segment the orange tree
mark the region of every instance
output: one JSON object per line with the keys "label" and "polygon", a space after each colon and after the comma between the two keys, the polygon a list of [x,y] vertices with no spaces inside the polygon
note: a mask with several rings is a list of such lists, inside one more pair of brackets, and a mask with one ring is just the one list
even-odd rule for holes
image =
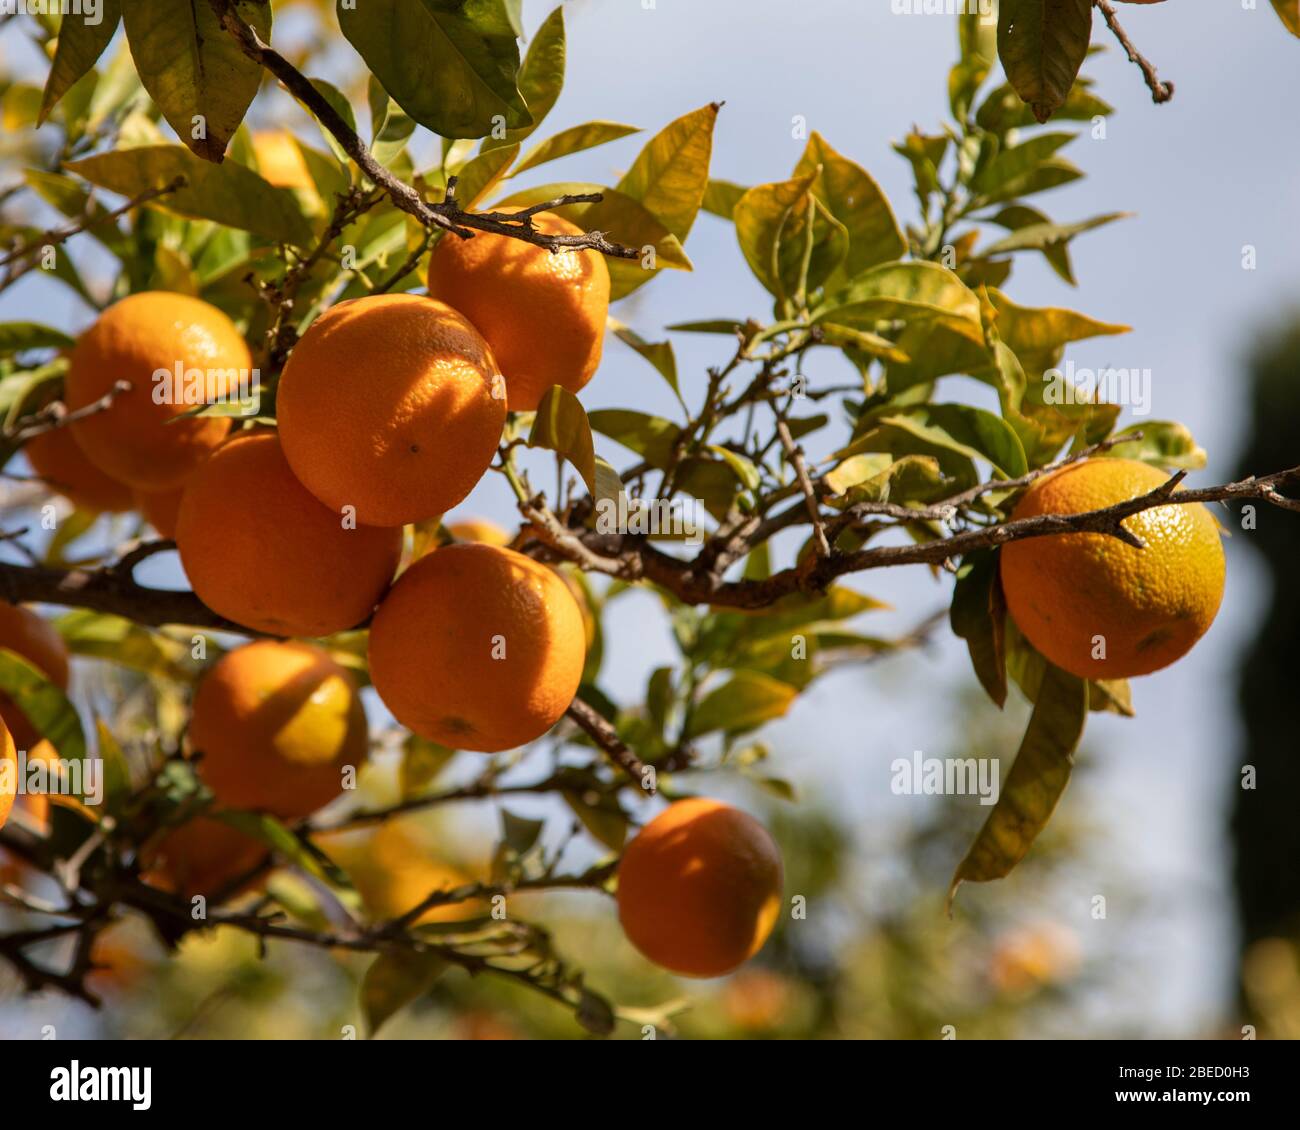
{"label": "orange tree", "polygon": [[[1126,329],[1010,295],[1017,258],[1036,253],[1071,282],[1070,241],[1118,216],[1055,223],[1035,197],[1083,174],[1060,154],[1078,134],[1046,121],[1103,123],[1110,109],[1081,74],[1098,11],[1162,102],[1173,93],[1129,41],[1108,2],[1003,0],[998,17],[961,15],[948,123],[894,145],[914,174],[916,207],[907,223],[864,169],[814,131],[796,165],[751,188],[710,176],[716,103],[662,126],[615,186],[554,182],[516,189],[515,176],[636,131],[600,120],[542,137],[565,76],[565,20],[556,8],[520,55],[516,3],[339,2],[337,27],[367,68],[355,90],[312,77],[310,49],[291,59],[272,47],[272,6],[255,0],[103,0],[99,16],[34,14],[25,27],[50,63],[43,85],[9,83],[3,106],[31,158],[7,204],[38,200],[65,216],[55,227],[5,220],[0,289],[42,270],[97,312],[78,340],[33,321],[0,324],[5,459],[26,448],[35,474],[11,516],[60,494],[76,507],[42,509],[43,551],[6,527],[0,679],[5,701],[0,847],[28,872],[54,877],[58,898],[7,889],[25,922],[0,936],[0,954],[27,982],[89,1000],[96,937],[124,915],[146,918],[166,942],[220,924],[268,941],[374,954],[361,995],[372,1028],[452,966],[514,980],[565,1004],[589,1031],[610,1033],[622,1014],[510,906],[516,892],[578,887],[614,894],[629,937],[649,959],[686,974],[717,975],[748,959],[801,895],[784,889],[778,845],[751,817],[697,795],[696,773],[720,768],[763,780],[752,732],[785,712],[829,665],[905,648],[934,625],[895,640],[859,634],[853,621],[875,605],[846,579],[879,568],[919,564],[954,575],[951,628],[967,642],[977,681],[1000,706],[1014,681],[1034,709],[999,798],[952,883],[1004,877],[1025,856],[1062,795],[1089,710],[1131,712],[1127,679],[1178,659],[1214,618],[1224,579],[1217,529],[1203,503],[1253,499],[1292,509],[1296,467],[1214,487],[1182,488],[1205,455],[1177,422],[1119,428],[1116,397],[1066,383],[1058,367],[1069,343]],[[718,339],[719,361],[697,380],[678,371],[671,341],[644,338],[606,313],[662,272],[693,268],[683,246],[701,209],[733,224],[740,253],[772,299],[771,310],[668,327]],[[338,835],[439,805],[501,797],[502,832],[486,879],[435,867],[378,883],[383,843],[334,851]],[[613,702],[601,685],[603,611],[633,586],[659,595],[680,655],[648,673],[642,701]],[[629,407],[587,413],[577,395],[598,373],[605,327],[670,385],[678,410],[670,419]],[[382,807],[358,799],[368,682],[399,724],[402,795]],[[605,857],[576,872],[507,798],[551,795]],[[508,482],[521,518],[515,531],[440,521],[486,473]],[[114,667],[117,695],[97,708],[93,741],[66,694],[68,653]],[[242,122],[254,99],[275,84],[306,108],[321,136],[252,131]],[[63,244],[84,232],[118,263],[107,295],[90,286]],[[134,579],[140,563],[176,546],[194,591],[154,589]],[[42,806],[26,794],[11,730],[62,787]],[[541,448],[576,472],[549,494],[533,483]],[[266,876],[287,869],[312,877],[312,900],[285,898]],[[479,771],[449,786],[441,770],[463,748]],[[107,550],[81,539],[133,503],[144,517],[108,522]],[[998,412],[969,404],[970,381],[987,386]],[[1295,0],[1273,0],[1290,31],[1300,34]],[[424,130],[442,140],[431,163],[419,158]],[[19,602],[64,608],[51,625]],[[848,361],[854,379],[836,385],[824,373]]]}

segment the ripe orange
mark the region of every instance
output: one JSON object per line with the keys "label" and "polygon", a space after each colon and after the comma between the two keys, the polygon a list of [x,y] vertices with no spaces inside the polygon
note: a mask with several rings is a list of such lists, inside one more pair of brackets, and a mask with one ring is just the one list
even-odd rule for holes
{"label": "ripe orange", "polygon": [[184,487],[162,491],[150,491],[136,490],[134,496],[136,505],[144,517],[163,539],[174,539],[181,501],[184,491]]}
{"label": "ripe orange", "polygon": [[259,174],[273,186],[316,192],[316,188],[301,152],[292,135],[286,130],[273,130],[253,131],[251,141]]}
{"label": "ripe orange", "polygon": [[359,522],[380,526],[398,526],[427,519],[460,503],[478,482],[495,454],[505,419],[506,405],[492,387],[497,365],[481,335],[457,311],[428,297],[395,293],[340,302],[315,321],[297,343],[283,371],[277,391],[278,422],[286,456],[296,475],[315,497],[334,511],[353,505]]}
{"label": "ripe orange", "polygon": [[0,828],[4,825],[13,807],[17,795],[18,775],[17,752],[14,740],[7,727],[0,721]]}
{"label": "ripe orange", "polygon": [[306,817],[342,792],[341,770],[346,766],[359,766],[368,752],[368,732],[364,709],[354,677],[320,648],[302,642],[263,641],[245,645],[226,654],[202,678],[195,696],[188,738],[191,747],[203,755],[197,770],[222,805],[269,812],[286,820]]}
{"label": "ripe orange", "polygon": [[[71,423],[73,435],[89,460],[107,474],[134,487],[157,490],[179,486],[225,437],[231,426],[230,418],[209,416],[172,421],[201,401],[211,401],[234,393],[241,375],[251,372],[252,360],[246,343],[233,322],[220,310],[201,300],[181,294],[155,291],[132,294],[109,307],[75,344],[65,384],[66,402],[71,410],[85,408],[111,392],[116,381],[129,381],[131,390],[114,395],[109,407]],[[171,375],[166,383],[154,378],[159,370]],[[180,383],[174,380],[178,365],[184,377]]]}
{"label": "ripe orange", "polygon": [[501,547],[508,546],[512,540],[512,535],[503,528],[488,520],[471,518],[446,524],[445,528],[448,533],[459,542],[476,542]]}
{"label": "ripe orange", "polygon": [[175,535],[183,567],[198,597],[214,611],[244,626],[276,635],[322,636],[356,625],[368,617],[391,580],[402,549],[402,530],[363,526],[345,527],[345,519],[313,498],[292,473],[273,431],[260,431],[237,436],[211,456],[184,489]]}
{"label": "ripe orange", "polygon": [[[603,256],[593,251],[569,251],[558,254],[513,238],[480,232],[468,239],[444,234],[431,256],[428,283],[430,295],[446,302],[467,316],[487,340],[505,377],[509,410],[532,411],[552,384],[576,393],[590,381],[600,361],[609,302],[610,278]],[[582,230],[555,214],[543,212],[533,217],[534,227],[547,235],[578,235]]]}
{"label": "ripe orange", "polygon": [[23,449],[35,474],[81,509],[106,512],[122,512],[132,508],[132,492],[130,487],[106,474],[87,459],[74,437],[70,426],[65,425],[42,433],[30,440]]}
{"label": "ripe orange", "polygon": [[642,829],[627,847],[619,866],[617,898],[620,922],[630,942],[652,962],[681,975],[713,978],[732,971],[759,951],[774,927],[782,905],[783,868],[780,852],[767,830],[749,815],[713,799],[694,798],[674,803]]}
{"label": "ripe orange", "polygon": [[211,897],[254,869],[267,853],[265,846],[230,825],[207,816],[198,816],[167,832],[157,844],[143,855],[141,862],[142,877],[148,884],[191,898],[198,896]]}
{"label": "ripe orange", "polygon": [[542,735],[564,714],[578,688],[585,658],[582,614],[561,578],[550,569],[512,550],[479,544],[465,544],[436,549],[414,563],[398,580],[372,620],[369,643],[370,674],[376,691],[397,720],[414,732],[451,748],[494,752],[523,745]]}
{"label": "ripe orange", "polygon": [[[1208,629],[1218,611],[1224,587],[1225,561],[1217,523],[1205,506],[1170,504],[1137,513],[1123,525],[1145,543],[1144,550],[1129,546],[1113,536],[1096,533],[1053,535],[1011,542],[1001,550],[1001,575],[1010,613],[1022,634],[1052,663],[1082,678],[1111,679],[1148,674],[1181,658]],[[1158,468],[1132,460],[1101,458],[1074,463],[1033,483],[1018,503],[1013,520],[1047,513],[1072,514],[1104,508],[1146,493],[1168,480]]]}
{"label": "ripe orange", "polygon": [[[42,617],[23,607],[0,601],[0,647],[10,650],[26,660],[44,674],[48,680],[62,690],[67,690],[69,679],[69,654],[66,644],[56,629]],[[0,717],[19,749],[31,750],[40,736],[27,717],[7,694],[0,692]]]}

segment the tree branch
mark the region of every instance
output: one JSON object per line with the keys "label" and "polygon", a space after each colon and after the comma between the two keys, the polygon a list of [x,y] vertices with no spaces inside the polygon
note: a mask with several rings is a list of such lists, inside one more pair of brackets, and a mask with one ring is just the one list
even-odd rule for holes
{"label": "tree branch", "polygon": [[[614,258],[639,259],[640,249],[612,242],[599,230],[576,235],[548,235],[535,229],[530,211],[512,215],[464,212],[455,201],[453,193],[440,203],[428,203],[414,187],[404,182],[378,163],[359,136],[295,66],[259,38],[256,30],[240,17],[230,0],[208,0],[227,31],[234,36],[244,54],[278,79],[323,125],[367,178],[389,195],[395,205],[427,227],[445,230],[463,238],[472,238],[474,229],[515,238],[552,251],[592,250]],[[558,197],[550,206],[592,201],[598,194]]]}
{"label": "tree branch", "polygon": [[1158,78],[1155,66],[1138,51],[1118,21],[1116,10],[1110,0],[1094,0],[1094,4],[1102,13],[1109,28],[1125,51],[1130,61],[1140,68],[1147,86],[1151,92],[1153,102],[1160,104],[1170,101],[1174,94],[1174,84],[1170,82],[1163,82]]}

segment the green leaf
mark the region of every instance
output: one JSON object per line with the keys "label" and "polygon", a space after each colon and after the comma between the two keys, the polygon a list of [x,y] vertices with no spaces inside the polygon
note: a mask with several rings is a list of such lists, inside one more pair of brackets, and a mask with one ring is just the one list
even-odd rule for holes
{"label": "green leaf", "polygon": [[949,895],[949,905],[962,881],[982,882],[1004,877],[1020,862],[1047,823],[1069,781],[1074,752],[1082,736],[1088,708],[1088,687],[1084,681],[1049,664],[1044,674],[1033,712],[1013,766],[1002,784],[999,799],[954,876]]}
{"label": "green leaf", "polygon": [[69,12],[60,24],[56,48],[44,89],[37,124],[43,124],[52,109],[74,84],[90,71],[113,37],[121,18],[121,0],[103,0],[99,12],[100,20],[92,25],[84,15],[79,16]]}
{"label": "green leaf", "polygon": [[783,182],[760,185],[748,191],[736,205],[734,216],[737,238],[753,274],[780,301],[800,300],[807,292],[820,286],[843,261],[849,247],[847,230],[818,203],[812,191],[815,172]]}
{"label": "green leaf", "polygon": [[966,121],[973,98],[987,77],[996,59],[996,25],[977,10],[971,10],[959,14],[958,21],[960,60],[949,73],[949,102],[954,119],[960,122]]}
{"label": "green leaf", "polygon": [[796,687],[755,672],[737,672],[728,682],[707,694],[694,710],[686,736],[692,738],[718,731],[734,734],[754,729],[773,719],[784,716],[798,694]]}
{"label": "green leaf", "polygon": [[[994,90],[980,107],[976,115],[977,124],[982,128],[997,135],[1004,135],[1011,130],[1035,126],[1039,124],[1030,107],[1025,104],[1010,85],[1002,85]],[[1087,90],[1084,79],[1080,77],[1073,86],[1065,102],[1053,115],[1055,121],[1091,121],[1096,118],[1104,118],[1113,113],[1113,107]]]}
{"label": "green leaf", "polygon": [[561,92],[565,76],[567,47],[563,8],[557,5],[542,24],[534,36],[518,75],[518,89],[526,104],[532,119],[530,123],[507,131],[504,139],[488,138],[484,140],[483,149],[519,142],[536,130],[553,107]]}
{"label": "green leaf", "polygon": [[11,322],[0,324],[0,356],[7,356],[30,350],[50,348],[68,348],[74,344],[73,339],[61,331],[38,323],[30,322]]}
{"label": "green leaf", "polygon": [[679,386],[675,356],[671,343],[666,341],[656,343],[648,342],[628,326],[611,317],[607,324],[614,335],[648,361],[656,369],[669,385],[680,403],[686,408]]}
{"label": "green leaf", "polygon": [[1078,135],[1070,132],[1042,133],[1018,145],[1004,149],[980,169],[972,181],[972,190],[981,197],[990,200],[1007,198],[1020,194],[1020,186],[1026,183],[1028,177],[1062,148],[1076,139]]}
{"label": "green leaf", "polygon": [[178,176],[186,177],[186,186],[150,202],[147,206],[194,219],[206,220],[248,231],[272,241],[306,247],[312,243],[312,232],[292,191],[274,187],[250,170],[234,162],[213,166],[194,157],[186,148],[176,145],[158,145],[116,150],[69,163],[65,167],[93,183],[130,198],[150,189],[165,186]]}
{"label": "green leaf", "polygon": [[1075,281],[1068,253],[1068,245],[1075,236],[1127,217],[1131,213],[1111,213],[1073,224],[1055,224],[1035,209],[1025,206],[1012,206],[1001,211],[990,221],[1011,230],[1011,234],[982,249],[982,255],[989,256],[1024,250],[1036,250],[1041,252],[1058,275],[1073,286]]}
{"label": "green leaf", "polygon": [[[345,95],[332,84],[324,80],[313,78],[309,80],[312,86],[339,115],[350,130],[356,133],[356,124],[355,113],[351,104]],[[346,166],[350,158],[340,143],[329,130],[317,122],[318,127],[324,139],[336,158]]]}
{"label": "green leaf", "polygon": [[523,159],[510,175],[517,175],[538,165],[611,142],[640,131],[640,127],[606,121],[593,121],[563,130],[535,146]]}
{"label": "green leaf", "polygon": [[1279,17],[1290,32],[1300,38],[1300,0],[1272,0],[1272,4]]}
{"label": "green leaf", "polygon": [[745,489],[752,491],[757,490],[761,482],[761,477],[757,468],[752,461],[745,456],[721,445],[706,445],[706,449],[721,458],[731,469],[735,474],[738,481]]}
{"label": "green leaf", "polygon": [[145,674],[183,683],[193,682],[196,672],[186,644],[116,615],[78,608],[63,614],[54,621],[54,625],[73,655],[103,659]]}
{"label": "green leaf", "polygon": [[341,30],[391,97],[417,122],[446,138],[474,138],[486,136],[499,124],[509,129],[529,125],[534,120],[515,82],[520,64],[516,34],[502,0],[368,0],[360,5],[338,0],[336,10]]}
{"label": "green leaf", "polygon": [[[103,792],[100,802],[106,812],[115,816],[120,810],[121,804],[131,794],[131,784],[128,761],[120,744],[102,719],[96,719],[97,751],[101,766]],[[78,799],[85,801],[86,797],[84,790]]]}
{"label": "green leaf", "polygon": [[680,427],[667,419],[631,410],[619,409],[592,410],[588,417],[591,428],[627,447],[653,466],[662,469],[667,467],[674,445],[680,433]]}
{"label": "green leaf", "polygon": [[1054,366],[1062,348],[1067,343],[1097,336],[1115,335],[1129,332],[1130,326],[1103,323],[1073,311],[1059,308],[1031,308],[1017,305],[996,289],[991,289],[988,294],[996,312],[996,326],[1001,339],[1018,357],[1027,374],[1040,377],[1045,370]]}
{"label": "green leaf", "polygon": [[1007,691],[1007,680],[1004,635],[1006,609],[998,574],[998,555],[991,551],[981,551],[965,557],[958,572],[950,614],[950,621],[954,634],[966,641],[973,668],[979,681],[998,708],[1004,707]]}
{"label": "green leaf", "polygon": [[794,172],[796,178],[821,170],[813,185],[813,191],[833,216],[846,230],[849,242],[844,267],[850,278],[880,263],[899,259],[906,252],[906,244],[886,197],[874,179],[860,166],[835,151],[818,132],[814,131]]}
{"label": "green leaf", "polygon": [[447,967],[447,962],[435,953],[398,949],[381,953],[367,969],[362,982],[360,998],[371,1036],[375,1036],[389,1018],[427,993]]}
{"label": "green leaf", "polygon": [[[1199,470],[1206,466],[1207,452],[1196,443],[1189,429],[1181,423],[1168,421],[1144,421],[1121,430],[1113,438],[1120,441],[1100,454],[1105,457],[1135,459],[1167,469]],[[1129,435],[1136,437],[1126,440],[1120,438]]]}
{"label": "green leaf", "polygon": [[1028,104],[1039,122],[1044,122],[1065,102],[1088,50],[1092,23],[1092,0],[999,0],[998,52],[1008,79],[1024,102]]}
{"label": "green leaf", "polygon": [[[122,9],[127,40],[142,83],[180,139],[199,157],[215,163],[222,162],[228,145],[259,88],[263,73],[261,66],[243,53],[235,37],[224,30],[210,3],[178,3],[174,0],[131,0]],[[266,41],[270,40],[271,6],[254,0],[237,0],[235,11]]]}
{"label": "green leaf", "polygon": [[616,799],[574,790],[562,790],[562,796],[587,831],[599,842],[616,852],[622,851],[629,827],[629,820],[619,807]]}
{"label": "green leaf", "polygon": [[77,712],[64,692],[48,680],[45,674],[22,657],[4,648],[0,648],[0,689],[27,718],[36,732],[51,743],[62,759],[81,761],[87,757],[85,737]]}
{"label": "green leaf", "polygon": [[[876,422],[876,428],[891,428],[906,432],[927,445],[971,458],[978,458],[990,462],[996,471],[1008,478],[1017,478],[1025,474],[1028,468],[1025,452],[1013,428],[1001,417],[984,410],[961,404],[927,404],[883,417]],[[876,449],[856,440],[843,454]]]}
{"label": "green leaf", "polygon": [[417,123],[396,101],[390,97],[373,74],[368,80],[368,89],[371,112],[372,134],[370,149],[377,162],[384,167],[393,167],[398,158],[406,149],[408,141],[414,133]]}
{"label": "green leaf", "polygon": [[591,428],[587,415],[575,395],[561,386],[555,385],[547,390],[538,406],[528,441],[529,446],[546,448],[558,452],[578,471],[592,495],[596,495],[596,463]]}
{"label": "green leaf", "polygon": [[403,756],[400,773],[401,795],[405,800],[423,795],[441,771],[455,755],[456,751],[411,733],[402,744]]}
{"label": "green leaf", "polygon": [[518,856],[523,856],[533,849],[536,845],[545,826],[544,820],[520,817],[503,808],[500,813],[502,826],[502,842]]}
{"label": "green leaf", "polygon": [[886,263],[870,269],[850,281],[847,286],[819,306],[813,313],[813,323],[832,322],[873,330],[878,322],[896,320],[942,323],[981,346],[984,341],[979,299],[954,273],[937,264],[927,262]]}
{"label": "green leaf", "polygon": [[735,206],[748,189],[728,181],[710,178],[707,185],[701,207],[705,211],[730,221],[733,217]]}

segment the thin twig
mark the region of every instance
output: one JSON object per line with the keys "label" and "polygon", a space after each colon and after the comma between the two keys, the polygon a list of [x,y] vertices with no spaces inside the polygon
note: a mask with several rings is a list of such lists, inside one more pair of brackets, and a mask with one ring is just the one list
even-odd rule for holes
{"label": "thin twig", "polygon": [[1138,51],[1118,21],[1116,10],[1110,0],[1094,0],[1095,6],[1101,11],[1108,26],[1127,54],[1129,60],[1140,68],[1146,84],[1151,92],[1153,102],[1160,104],[1170,101],[1174,94],[1174,84],[1170,82],[1163,82],[1158,78],[1155,66]]}

